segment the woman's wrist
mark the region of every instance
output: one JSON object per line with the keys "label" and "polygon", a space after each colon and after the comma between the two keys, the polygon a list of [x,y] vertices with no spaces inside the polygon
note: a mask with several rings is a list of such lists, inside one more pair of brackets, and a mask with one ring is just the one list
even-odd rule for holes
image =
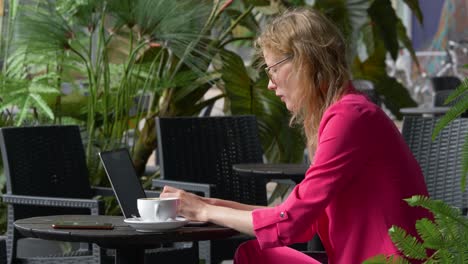
{"label": "woman's wrist", "polygon": [[206,203],[206,204],[213,205],[217,205],[217,202],[215,202],[219,199],[206,197],[201,197],[202,201]]}
{"label": "woman's wrist", "polygon": [[210,220],[210,212],[214,206],[208,203],[205,203],[205,204],[200,212],[198,217],[199,219],[199,221],[205,222],[209,222]]}

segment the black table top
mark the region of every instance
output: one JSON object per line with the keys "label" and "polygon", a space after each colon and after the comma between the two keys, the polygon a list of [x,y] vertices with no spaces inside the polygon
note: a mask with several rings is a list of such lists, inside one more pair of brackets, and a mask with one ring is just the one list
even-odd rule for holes
{"label": "black table top", "polygon": [[[160,232],[138,232],[133,228],[124,222],[122,216],[70,215],[58,215],[50,216],[36,217],[18,220],[14,224],[16,229],[25,236],[51,240],[67,241],[72,242],[84,242],[95,243],[102,247],[115,249],[130,246],[142,248],[153,248],[167,242],[194,241],[220,239],[230,237],[239,233],[235,230],[215,225],[197,226],[185,226],[175,230]],[[71,229],[53,229],[51,224],[59,221],[94,221],[113,224],[115,229],[109,230]]]}
{"label": "black table top", "polygon": [[309,165],[305,164],[292,164],[288,163],[272,164],[268,164],[256,163],[254,164],[237,164],[233,165],[233,170],[237,172],[241,176],[256,176],[264,177],[268,179],[290,179],[297,183],[301,181],[304,177]]}

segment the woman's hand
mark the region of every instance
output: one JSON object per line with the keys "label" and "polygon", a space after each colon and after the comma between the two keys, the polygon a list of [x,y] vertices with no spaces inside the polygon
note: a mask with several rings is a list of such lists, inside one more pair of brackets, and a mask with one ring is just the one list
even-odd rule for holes
{"label": "woman's hand", "polygon": [[161,192],[160,198],[176,197],[180,199],[180,202],[178,210],[178,214],[188,219],[189,220],[200,221],[204,222],[207,221],[207,215],[206,210],[207,204],[202,197],[196,195],[179,189],[168,186],[165,186],[162,193]]}

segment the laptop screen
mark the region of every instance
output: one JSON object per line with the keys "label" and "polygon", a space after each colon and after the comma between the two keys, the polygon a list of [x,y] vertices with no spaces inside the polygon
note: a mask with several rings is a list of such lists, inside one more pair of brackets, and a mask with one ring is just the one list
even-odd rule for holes
{"label": "laptop screen", "polygon": [[114,191],[123,214],[126,218],[130,218],[134,215],[139,217],[137,206],[137,198],[145,198],[146,196],[135,170],[129,153],[127,149],[118,149],[113,151],[100,152],[99,155],[104,168]]}

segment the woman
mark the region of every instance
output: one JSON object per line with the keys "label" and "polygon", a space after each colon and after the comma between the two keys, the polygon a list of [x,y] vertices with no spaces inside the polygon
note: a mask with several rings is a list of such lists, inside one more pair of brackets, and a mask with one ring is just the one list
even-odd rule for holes
{"label": "woman", "polygon": [[398,251],[393,244],[387,230],[393,225],[397,225],[415,234],[414,225],[417,219],[430,216],[424,209],[409,207],[403,199],[417,194],[428,195],[420,168],[405,143],[398,130],[382,110],[353,88],[346,60],[345,43],[338,29],[320,13],[310,9],[299,9],[286,12],[271,22],[258,39],[257,43],[260,48],[267,66],[266,71],[269,77],[268,88],[281,98],[291,112],[294,120],[303,122],[309,153],[314,153],[312,163],[303,180],[282,204],[272,208],[252,206],[213,198],[204,198],[170,187],[165,187],[161,197],[181,197],[180,214],[191,220],[208,221],[235,229],[243,233],[255,235],[257,239],[245,243],[239,247],[234,258],[236,263],[316,263],[314,259],[285,246],[290,244],[309,241],[317,232],[325,247],[330,263],[359,263],[377,254],[397,255]]}

